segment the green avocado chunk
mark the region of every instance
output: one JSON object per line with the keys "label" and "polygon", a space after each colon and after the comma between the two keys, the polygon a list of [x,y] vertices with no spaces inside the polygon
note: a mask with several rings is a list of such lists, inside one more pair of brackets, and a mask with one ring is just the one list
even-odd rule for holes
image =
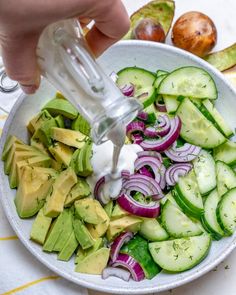
{"label": "green avocado chunk", "polygon": [[77,109],[68,101],[64,99],[59,98],[55,98],[51,100],[43,107],[43,110],[47,110],[52,116],[62,115],[65,116],[65,117],[73,120],[74,119],[77,117],[78,113]]}
{"label": "green avocado chunk", "polygon": [[48,120],[43,122],[40,126],[40,127],[36,129],[33,135],[32,139],[37,141],[37,140],[41,142],[47,147],[51,145],[52,145],[51,131],[52,127],[57,127],[57,124],[54,118],[52,118]]}
{"label": "green avocado chunk", "polygon": [[30,234],[30,239],[42,245],[44,244],[46,237],[52,221],[52,218],[44,216],[44,210],[45,209],[41,208],[38,213],[34,221]]}
{"label": "green avocado chunk", "polygon": [[130,17],[131,22],[131,26],[129,31],[124,38],[125,39],[132,39],[132,31],[139,21],[145,18],[152,18],[159,22],[162,26],[166,35],[167,35],[171,26],[173,20],[175,9],[175,5],[174,1],[170,0],[156,0],[150,2],[142,7],[137,11]]}
{"label": "green avocado chunk", "polygon": [[151,279],[157,275],[161,270],[161,268],[155,263],[150,254],[148,246],[148,241],[144,239],[138,235],[137,235],[132,239],[128,242],[129,243],[123,245],[120,251],[120,253],[122,253],[127,254],[133,257],[141,266],[144,272],[147,279]]}
{"label": "green avocado chunk", "polygon": [[60,142],[69,146],[77,148],[81,148],[84,146],[85,142],[86,138],[87,139],[85,135],[78,131],[62,128],[60,128],[52,126],[54,128],[51,128],[51,135],[52,139]]}
{"label": "green avocado chunk", "polygon": [[65,126],[64,119],[62,115],[59,115],[55,117],[55,121],[56,121],[58,127],[61,128],[65,128]]}
{"label": "green avocado chunk", "polygon": [[53,157],[60,163],[63,163],[67,168],[69,165],[73,154],[73,150],[68,146],[62,143],[58,142],[48,148]]}
{"label": "green avocado chunk", "polygon": [[72,231],[69,238],[66,242],[66,243],[63,248],[58,255],[57,259],[60,260],[64,261],[68,261],[71,257],[75,251],[78,246],[78,242],[75,235],[74,231]]}
{"label": "green avocado chunk", "polygon": [[15,136],[13,135],[9,135],[4,145],[4,146],[1,158],[2,158],[3,161],[5,161],[10,150],[13,144],[16,143],[23,145],[25,144],[19,139]]}
{"label": "green avocado chunk", "polygon": [[73,121],[71,126],[73,130],[79,131],[86,135],[87,136],[91,135],[90,134],[90,130],[91,130],[90,124],[86,121],[88,120],[84,119],[81,115],[77,115],[79,116]]}
{"label": "green avocado chunk", "polygon": [[52,119],[52,117],[47,110],[44,110],[42,111],[30,120],[27,126],[27,128],[32,135],[43,123],[48,121]]}
{"label": "green avocado chunk", "polygon": [[219,70],[219,71],[223,71],[228,69],[236,65],[236,43],[234,43],[234,44],[220,51],[211,53],[205,56],[204,59]]}
{"label": "green avocado chunk", "polygon": [[76,201],[82,198],[89,196],[91,192],[88,184],[85,179],[81,178],[78,178],[78,182],[74,185],[68,194],[65,201],[64,205],[65,207],[70,206]]}
{"label": "green avocado chunk", "polygon": [[79,218],[75,216],[73,222],[73,226],[76,238],[78,241],[82,248],[82,249],[86,249],[91,247],[92,246],[93,246],[95,241],[86,227],[83,223]]}
{"label": "green avocado chunk", "polygon": [[75,168],[77,174],[80,176],[86,177],[92,174],[93,173],[93,169],[91,164],[92,150],[92,143],[88,141],[87,141],[81,149],[78,155],[77,160],[77,164]]}
{"label": "green avocado chunk", "polygon": [[75,260],[75,264],[79,263],[81,261],[87,256],[94,252],[95,252],[99,249],[104,245],[104,242],[102,238],[97,238],[99,239],[96,239],[93,246],[85,250],[84,250],[80,247],[77,252]]}

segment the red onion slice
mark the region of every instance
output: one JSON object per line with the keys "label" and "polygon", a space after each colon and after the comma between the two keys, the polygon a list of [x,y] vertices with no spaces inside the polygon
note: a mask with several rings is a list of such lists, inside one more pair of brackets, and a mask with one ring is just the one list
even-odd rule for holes
{"label": "red onion slice", "polygon": [[131,139],[134,144],[140,144],[143,140],[143,136],[142,135],[137,133],[138,134],[133,134],[131,135]]}
{"label": "red onion slice", "polygon": [[135,91],[135,87],[134,84],[130,83],[125,85],[124,85],[120,87],[120,89],[125,96],[129,97],[133,96]]}
{"label": "red onion slice", "polygon": [[135,121],[131,122],[127,125],[126,130],[126,131],[128,138],[131,138],[131,135],[134,133],[139,133],[143,134],[144,130],[145,130],[145,126],[144,122],[140,121]]}
{"label": "red onion slice", "polygon": [[170,130],[167,135],[161,138],[154,140],[148,139],[144,139],[140,144],[141,147],[145,150],[165,151],[167,149],[174,143],[179,136],[180,131],[181,127],[181,121],[179,117],[177,115],[176,117],[170,120]]}
{"label": "red onion slice", "polygon": [[149,176],[147,177],[153,178],[153,176],[151,172],[145,167],[141,167],[138,171],[138,173],[140,173],[142,175]]}
{"label": "red onion slice", "polygon": [[102,274],[102,278],[105,279],[109,278],[107,277],[113,276],[121,279],[125,281],[129,281],[131,274],[130,272],[124,269],[115,267],[107,267],[103,270]]}
{"label": "red onion slice", "polygon": [[114,262],[115,262],[119,254],[119,252],[122,246],[126,243],[130,241],[133,237],[133,233],[131,232],[126,232],[124,233],[123,233],[116,238],[111,245],[111,249],[110,253],[111,261]]}
{"label": "red onion slice", "polygon": [[96,183],[94,189],[94,195],[95,199],[97,199],[102,205],[106,205],[110,200],[110,198],[109,196],[105,197],[103,196],[101,192],[102,192],[103,187],[105,183],[106,182],[110,180],[110,176],[108,175],[104,175],[106,176],[102,176]]}
{"label": "red onion slice", "polygon": [[186,143],[182,146],[181,147],[177,147],[177,142],[174,142],[172,146],[168,149],[164,151],[167,157],[176,162],[189,162],[193,160],[197,157],[201,150],[202,149],[198,146],[192,145],[188,143]]}
{"label": "red onion slice", "polygon": [[142,111],[138,113],[137,118],[141,120],[146,121],[148,120],[148,113],[143,111]]}
{"label": "red onion slice", "polygon": [[190,163],[177,163],[179,164],[174,164],[167,169],[166,172],[165,176],[167,184],[170,186],[174,186],[177,183],[180,176],[184,176],[185,175],[192,169],[193,165]]}
{"label": "red onion slice", "polygon": [[128,269],[131,274],[134,281],[140,281],[144,279],[145,277],[144,271],[143,270],[139,263],[133,258],[130,255],[126,254],[118,254],[120,255],[116,258],[118,259],[111,265],[114,267],[120,266],[125,268]]}
{"label": "red onion slice", "polygon": [[161,154],[155,151],[147,150],[149,151],[142,151],[137,153],[138,157],[139,158],[147,156],[155,157],[156,158],[162,163],[163,161]]}
{"label": "red onion slice", "polygon": [[140,216],[143,217],[155,218],[160,215],[160,206],[159,202],[151,202],[148,204],[142,204],[133,199],[130,195],[124,193],[120,195],[117,200],[118,204],[126,211],[134,215]]}
{"label": "red onion slice", "polygon": [[161,112],[167,112],[167,111],[166,107],[164,103],[156,102],[155,105],[158,111]]}

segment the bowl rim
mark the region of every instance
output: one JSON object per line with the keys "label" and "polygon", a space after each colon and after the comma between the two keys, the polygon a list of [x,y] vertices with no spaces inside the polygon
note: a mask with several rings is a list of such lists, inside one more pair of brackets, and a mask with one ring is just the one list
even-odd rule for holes
{"label": "bowl rim", "polygon": [[[29,239],[25,238],[18,224],[10,214],[10,207],[4,195],[1,184],[0,187],[0,199],[6,216],[11,226],[25,247],[42,263],[51,270],[61,276],[83,287],[103,292],[117,294],[144,294],[161,292],[181,286],[194,280],[202,276],[214,268],[230,254],[236,246],[236,236],[228,246],[225,251],[212,260],[206,265],[199,268],[192,274],[177,279],[170,283],[163,284],[162,286],[155,286],[151,284],[149,287],[127,289],[127,291],[119,290],[119,287],[107,287],[105,283],[104,286],[99,286],[95,283],[88,282],[85,280],[71,275],[65,271],[62,271],[52,264],[45,258],[36,252]],[[113,45],[114,48],[131,47],[141,47],[145,48],[150,47],[165,50],[178,55],[183,55],[189,59],[194,61],[199,64],[203,68],[212,72],[225,84],[236,97],[236,91],[220,71],[219,71],[211,65],[202,59],[186,51],[167,44],[136,40],[122,40]],[[17,110],[27,95],[22,93],[17,100],[9,114],[3,129],[0,141],[0,154],[2,154],[3,147],[6,140],[11,123]],[[0,175],[1,181],[5,177],[4,173],[0,170]]]}

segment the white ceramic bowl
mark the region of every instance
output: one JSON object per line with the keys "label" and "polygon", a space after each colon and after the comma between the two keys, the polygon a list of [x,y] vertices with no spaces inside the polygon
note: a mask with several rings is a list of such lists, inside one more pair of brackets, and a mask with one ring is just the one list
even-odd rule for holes
{"label": "white ceramic bowl", "polygon": [[[15,190],[10,189],[8,183],[8,178],[4,175],[3,168],[3,164],[1,161],[0,168],[1,185],[0,186],[1,198],[5,212],[13,228],[20,239],[30,252],[44,264],[49,268],[60,275],[82,286],[101,291],[113,293],[126,294],[140,294],[157,292],[177,287],[193,280],[199,277],[209,271],[219,263],[235,248],[236,242],[236,235],[213,243],[209,254],[203,262],[189,271],[178,274],[171,274],[161,273],[151,280],[144,280],[138,283],[133,281],[125,282],[119,279],[114,278],[110,278],[104,281],[100,276],[86,275],[74,272],[74,260],[67,262],[58,261],[55,254],[49,254],[42,252],[41,247],[29,240],[29,235],[33,219],[24,220],[19,218],[15,209],[14,201]],[[173,47],[161,44],[137,41],[123,41],[108,50],[99,60],[107,74],[128,66],[139,66],[154,71],[158,69],[170,71],[178,67],[190,65],[199,66],[207,70],[211,74],[215,81],[219,92],[219,97],[216,103],[218,109],[233,128],[236,127],[236,93],[225,79],[223,75],[208,64],[202,60],[186,52]],[[30,118],[34,116],[46,102],[54,96],[55,90],[51,85],[44,80],[38,92],[32,96],[28,96],[22,95],[18,100],[8,118],[3,131],[1,141],[1,151],[8,134],[14,134],[26,141],[28,137],[26,125]]]}

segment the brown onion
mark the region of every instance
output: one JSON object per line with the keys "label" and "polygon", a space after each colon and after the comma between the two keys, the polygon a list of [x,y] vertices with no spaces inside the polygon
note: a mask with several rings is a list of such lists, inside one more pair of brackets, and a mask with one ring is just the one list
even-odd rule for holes
{"label": "brown onion", "polygon": [[209,53],[215,45],[217,40],[217,33],[216,28],[212,20],[206,15],[200,12],[192,11],[193,12],[188,12],[182,15],[175,23],[172,30],[172,41],[174,45],[180,48],[184,49],[197,55],[202,57]]}
{"label": "brown onion", "polygon": [[163,28],[161,24],[153,19],[151,18],[145,18],[138,22],[134,29],[132,33],[132,38],[140,40],[145,40],[159,42],[165,42],[165,33]]}

